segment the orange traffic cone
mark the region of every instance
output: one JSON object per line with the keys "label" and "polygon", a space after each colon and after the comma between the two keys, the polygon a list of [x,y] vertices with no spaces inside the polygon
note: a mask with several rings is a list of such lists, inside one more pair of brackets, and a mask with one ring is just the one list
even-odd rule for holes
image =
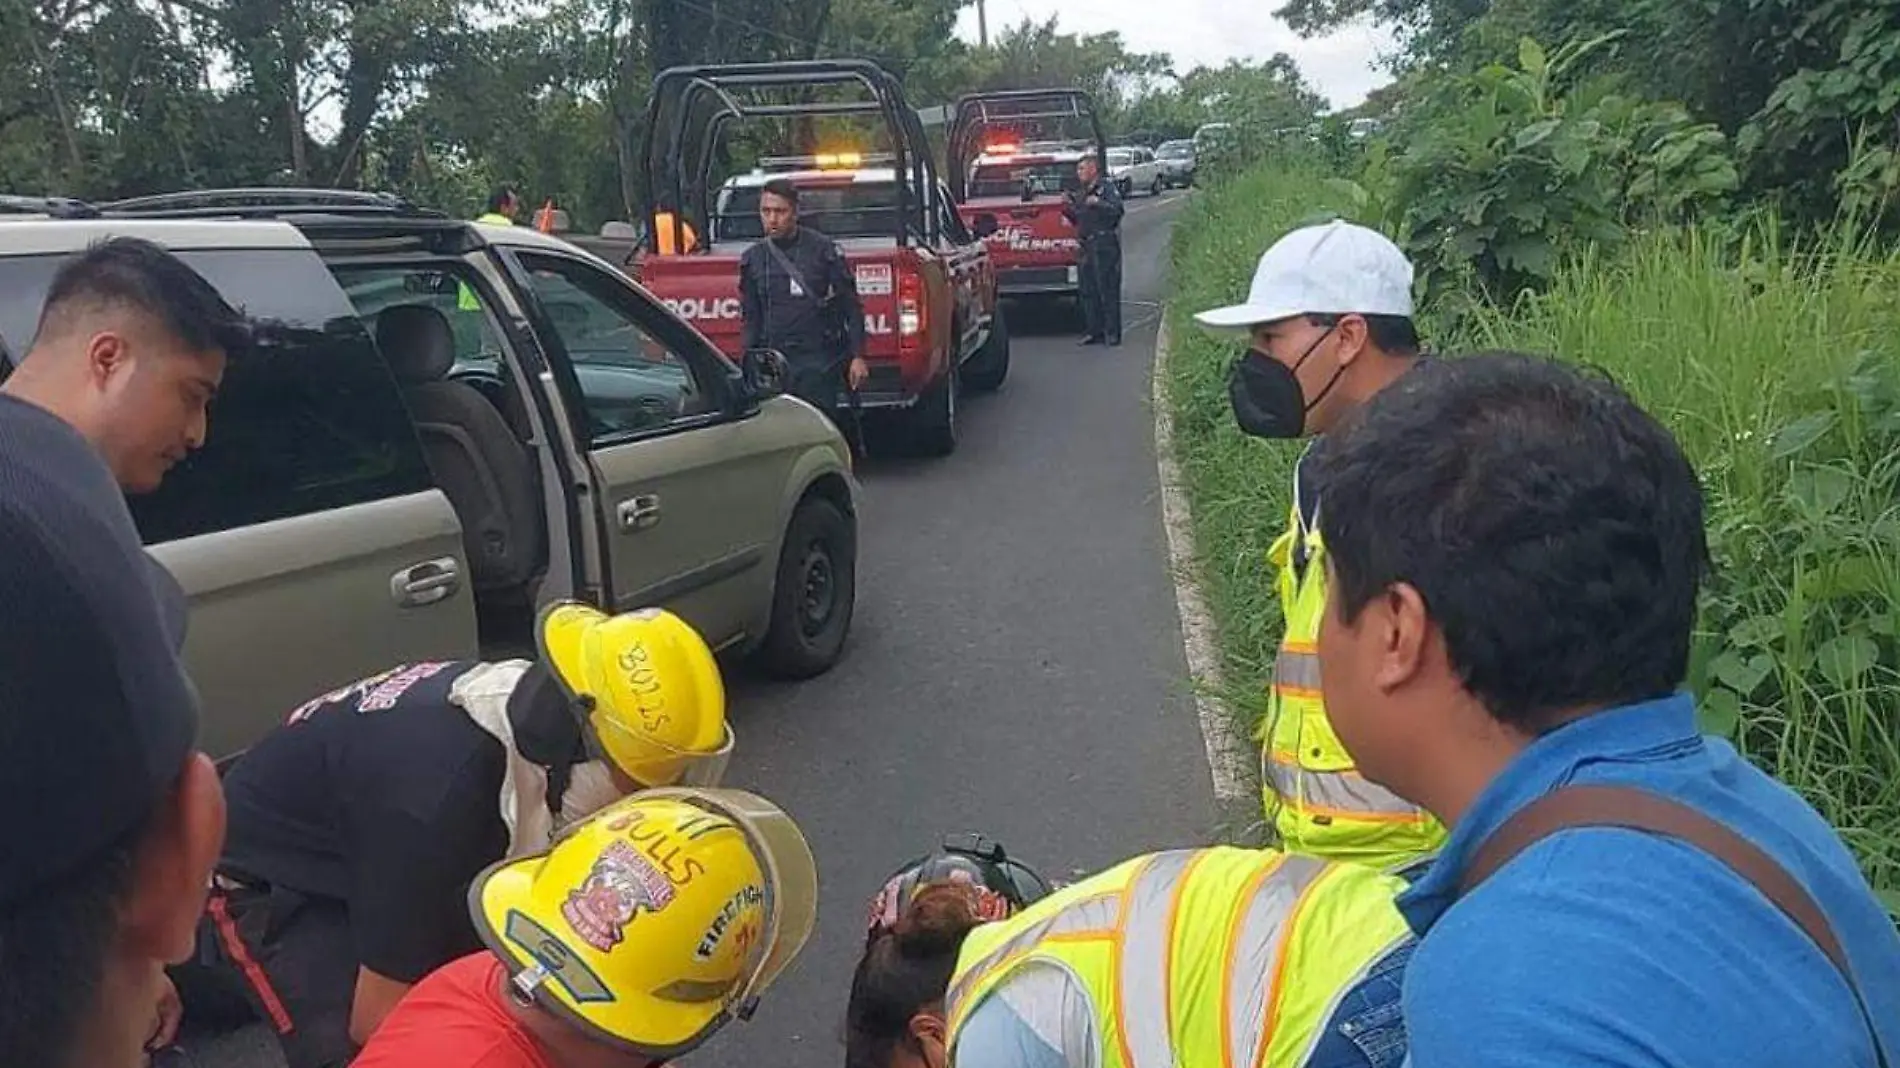
{"label": "orange traffic cone", "polygon": [[535,215],[535,227],[538,231],[550,234],[554,232],[554,201],[550,197]]}

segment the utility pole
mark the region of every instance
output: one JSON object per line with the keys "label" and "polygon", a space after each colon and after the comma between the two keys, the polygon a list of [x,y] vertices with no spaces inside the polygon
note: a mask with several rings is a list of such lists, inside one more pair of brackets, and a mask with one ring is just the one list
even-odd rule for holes
{"label": "utility pole", "polygon": [[987,49],[989,45],[989,39],[987,29],[986,0],[976,0],[979,26],[979,41],[980,47]]}

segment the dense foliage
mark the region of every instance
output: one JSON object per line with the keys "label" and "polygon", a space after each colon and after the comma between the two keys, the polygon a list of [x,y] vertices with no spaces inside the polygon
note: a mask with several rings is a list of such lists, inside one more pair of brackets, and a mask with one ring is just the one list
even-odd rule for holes
{"label": "dense foliage", "polygon": [[21,0],[0,7],[0,192],[102,198],[204,186],[286,184],[385,187],[456,212],[471,212],[494,183],[515,182],[533,205],[553,197],[585,225],[633,215],[644,194],[634,167],[653,72],[674,64],[851,55],[875,58],[903,79],[913,105],[927,108],[972,89],[1076,84],[1098,95],[1115,135],[1186,136],[1202,123],[1233,111],[1272,113],[1279,124],[1305,124],[1323,104],[1286,59],[1176,75],[1167,56],[1131,52],[1117,34],[1074,34],[1028,20],[997,32],[988,48],[971,47],[952,32],[966,0],[550,0],[524,9],[487,0]]}

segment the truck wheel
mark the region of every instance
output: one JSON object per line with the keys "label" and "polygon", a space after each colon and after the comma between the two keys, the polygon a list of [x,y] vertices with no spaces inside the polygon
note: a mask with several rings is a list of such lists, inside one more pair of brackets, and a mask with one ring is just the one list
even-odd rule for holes
{"label": "truck wheel", "polygon": [[951,368],[941,380],[931,386],[912,409],[911,432],[916,448],[925,455],[941,457],[953,453],[958,445],[957,408],[957,395],[960,383],[960,371],[954,360]]}
{"label": "truck wheel", "polygon": [[801,501],[789,522],[777,569],[769,629],[760,653],[761,663],[771,675],[784,679],[807,679],[827,672],[840,660],[855,608],[856,524],[832,501],[813,495]]}
{"label": "truck wheel", "polygon": [[1007,376],[1010,362],[1010,338],[1005,317],[999,304],[993,315],[990,333],[983,346],[969,363],[964,380],[971,388],[987,393],[1001,387]]}

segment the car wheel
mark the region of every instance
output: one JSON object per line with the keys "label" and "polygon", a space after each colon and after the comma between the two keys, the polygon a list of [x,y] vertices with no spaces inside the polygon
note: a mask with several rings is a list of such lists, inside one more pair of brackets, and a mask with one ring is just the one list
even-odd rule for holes
{"label": "car wheel", "polygon": [[1007,377],[1010,361],[1010,338],[1003,310],[999,304],[993,314],[991,331],[983,346],[970,362],[964,380],[973,389],[988,392],[1000,388]]}
{"label": "car wheel", "polygon": [[763,665],[774,676],[786,679],[806,679],[825,673],[841,659],[855,608],[856,525],[834,501],[811,495],[799,503],[789,523],[778,564],[769,629],[760,654]]}
{"label": "car wheel", "polygon": [[960,370],[953,360],[950,370],[922,396],[912,410],[912,438],[918,450],[926,455],[940,457],[954,453],[958,443],[958,392],[960,384]]}
{"label": "car wheel", "polygon": [[1132,194],[1132,185],[1131,181],[1124,179],[1118,183],[1118,190],[1121,198],[1125,200],[1130,198]]}

